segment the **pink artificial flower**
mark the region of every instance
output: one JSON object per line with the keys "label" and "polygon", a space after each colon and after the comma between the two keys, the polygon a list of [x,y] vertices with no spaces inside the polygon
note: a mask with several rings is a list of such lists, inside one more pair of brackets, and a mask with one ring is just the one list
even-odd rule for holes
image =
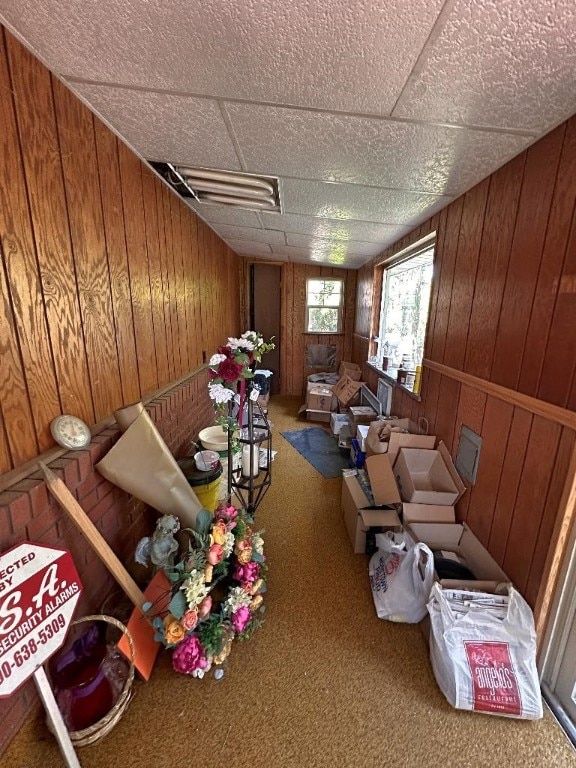
{"label": "pink artificial flower", "polygon": [[203,599],[198,606],[198,617],[201,619],[205,618],[210,613],[212,606],[212,597],[209,595]]}
{"label": "pink artificial flower", "polygon": [[179,644],[174,651],[172,658],[173,669],[177,672],[184,674],[192,674],[199,669],[206,669],[209,665],[204,649],[200,641],[196,635],[192,634],[185,637]]}
{"label": "pink artificial flower", "polygon": [[244,582],[251,583],[257,580],[259,576],[260,567],[258,563],[254,562],[250,562],[244,565],[237,565],[233,575],[234,579],[240,582]]}
{"label": "pink artificial flower", "polygon": [[199,614],[196,610],[190,609],[182,616],[181,623],[186,631],[190,631],[195,627],[198,622]]}
{"label": "pink artificial flower", "polygon": [[210,546],[207,555],[207,560],[210,565],[214,566],[221,562],[224,556],[224,549],[222,545],[218,544],[214,544]]}
{"label": "pink artificial flower", "polygon": [[246,628],[251,619],[251,614],[249,608],[244,605],[236,610],[232,616],[232,622],[236,632],[239,634],[243,632]]}

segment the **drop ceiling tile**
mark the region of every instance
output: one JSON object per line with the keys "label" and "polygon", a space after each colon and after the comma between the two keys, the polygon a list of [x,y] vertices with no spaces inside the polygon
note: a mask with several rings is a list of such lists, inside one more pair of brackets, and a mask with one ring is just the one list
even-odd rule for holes
{"label": "drop ceiling tile", "polygon": [[16,3],[12,0],[0,0],[0,12],[29,42],[42,59],[58,73],[77,78],[156,89],[168,89],[233,98],[383,114],[390,113],[445,0],[377,0],[351,4],[343,0],[315,3],[305,0],[268,0],[265,4],[243,0],[208,0],[203,3],[191,3],[187,0],[131,2],[124,0],[103,0],[97,4],[79,0],[45,0],[41,3]]}
{"label": "drop ceiling tile", "polygon": [[309,247],[313,252],[325,250],[339,249],[347,253],[372,257],[378,254],[383,250],[381,245],[376,243],[370,243],[333,238],[329,239],[325,238],[315,238],[307,235],[291,234],[286,235],[287,245],[299,247]]}
{"label": "drop ceiling tile", "polygon": [[217,103],[206,99],[200,99],[104,86],[83,84],[70,84],[80,95],[122,135],[131,146],[145,158],[182,164],[239,170],[240,166],[235,150]]}
{"label": "drop ceiling tile", "polygon": [[576,102],[576,5],[573,0],[519,0],[471,2],[467,0],[456,0],[440,32],[431,39],[394,112],[395,116],[425,120],[523,129],[543,133],[573,113]]}
{"label": "drop ceiling tile", "polygon": [[279,214],[260,212],[259,216],[265,229],[280,229],[287,233],[305,234],[316,237],[325,238],[334,238],[342,240],[355,240],[380,243],[384,240],[394,242],[402,237],[410,231],[411,227],[407,227],[349,220],[328,219],[311,216],[285,213]]}
{"label": "drop ceiling tile", "polygon": [[374,118],[358,117],[265,106],[228,103],[226,107],[237,141],[248,171],[282,176],[360,184],[389,188],[451,194],[460,194],[491,173],[531,143],[533,137],[454,127],[414,124]]}
{"label": "drop ceiling tile", "polygon": [[261,228],[260,220],[255,212],[234,207],[227,205],[216,205],[204,203],[200,203],[196,201],[191,201],[187,204],[208,223],[223,224],[234,226],[242,226],[256,228]]}
{"label": "drop ceiling tile", "polygon": [[450,203],[453,197],[394,190],[388,190],[345,184],[337,184],[291,179],[284,179],[282,186],[283,192],[284,210],[289,213],[310,214],[331,219],[349,219],[407,226],[419,223]]}
{"label": "drop ceiling tile", "polygon": [[309,247],[283,246],[272,246],[272,251],[275,256],[287,256],[291,262],[318,263],[341,268],[351,268],[355,269],[371,259],[369,256],[347,253],[342,249],[334,248],[333,251],[320,249],[316,251]]}
{"label": "drop ceiling tile", "polygon": [[269,244],[258,242],[252,242],[245,240],[239,240],[227,239],[226,242],[236,253],[241,254],[271,256],[271,248]]}
{"label": "drop ceiling tile", "polygon": [[285,240],[284,233],[277,231],[227,225],[223,224],[213,224],[212,227],[223,239],[231,239],[236,241],[247,240],[252,242],[256,242],[272,244],[284,244]]}

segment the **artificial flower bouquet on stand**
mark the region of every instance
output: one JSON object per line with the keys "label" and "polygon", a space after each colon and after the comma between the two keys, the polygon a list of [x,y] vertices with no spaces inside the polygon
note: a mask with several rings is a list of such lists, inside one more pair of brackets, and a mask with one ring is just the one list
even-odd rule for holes
{"label": "artificial flower bouquet on stand", "polygon": [[235,640],[246,640],[263,622],[263,594],[266,590],[266,560],[261,532],[253,531],[253,521],[246,512],[224,503],[212,515],[204,509],[199,513],[196,530],[183,529],[189,536],[189,543],[176,558],[175,551],[179,548],[175,536],[179,529],[179,521],[171,516],[160,518],[153,536],[140,540],[136,552],[137,562],[163,568],[171,585],[171,597],[165,615],[155,615],[153,603],[142,606],[156,630],[155,639],[173,652],[172,663],[175,671],[201,678],[214,666],[217,680],[224,675],[222,665],[229,655]]}
{"label": "artificial flower bouquet on stand", "polygon": [[225,431],[234,433],[238,425],[236,419],[230,416],[230,405],[234,399],[239,406],[239,418],[241,418],[246,397],[258,363],[262,361],[262,355],[276,348],[272,340],[266,343],[260,333],[249,330],[242,334],[240,338],[228,338],[226,345],[218,348],[217,353],[212,356],[209,362],[211,380],[208,386],[210,398],[214,401],[214,405],[217,415],[216,423],[221,425]]}

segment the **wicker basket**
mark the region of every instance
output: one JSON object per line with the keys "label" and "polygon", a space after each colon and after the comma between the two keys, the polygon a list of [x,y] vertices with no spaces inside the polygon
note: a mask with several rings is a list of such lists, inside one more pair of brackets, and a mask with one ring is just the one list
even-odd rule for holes
{"label": "wicker basket", "polygon": [[130,666],[126,681],[114,705],[106,715],[94,724],[80,731],[70,731],[69,735],[72,743],[75,747],[87,746],[94,743],[109,733],[119,721],[132,698],[133,694],[132,688],[134,677],[135,648],[129,631],[125,625],[113,617],[101,614],[82,617],[73,622],[71,626],[90,621],[103,621],[112,625],[119,629],[127,638],[131,653]]}

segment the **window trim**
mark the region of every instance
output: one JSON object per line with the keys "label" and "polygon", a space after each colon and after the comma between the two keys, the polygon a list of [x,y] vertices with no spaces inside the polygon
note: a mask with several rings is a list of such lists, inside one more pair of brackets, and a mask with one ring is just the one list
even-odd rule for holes
{"label": "window trim", "polygon": [[[344,331],[344,311],[345,289],[345,279],[341,277],[310,276],[306,278],[305,315],[305,333],[315,335],[341,335]],[[326,305],[308,304],[309,286],[309,281],[336,282],[341,283],[340,302],[337,307],[326,307]],[[309,309],[323,308],[338,309],[337,322],[337,329],[334,331],[317,331],[309,329]]]}

